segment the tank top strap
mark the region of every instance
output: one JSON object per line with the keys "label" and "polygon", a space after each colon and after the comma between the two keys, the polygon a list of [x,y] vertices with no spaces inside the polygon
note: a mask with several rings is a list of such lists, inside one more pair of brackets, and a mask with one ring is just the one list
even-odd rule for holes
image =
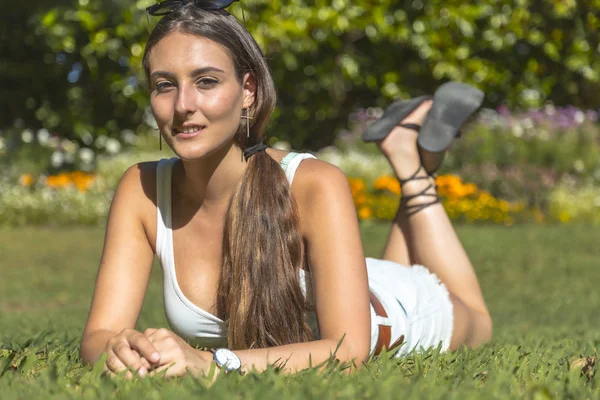
{"label": "tank top strap", "polygon": [[157,255],[161,261],[165,258],[171,250],[170,247],[171,213],[171,185],[172,167],[177,160],[177,157],[167,159],[162,159],[157,163],[156,184],[157,218],[156,251]]}
{"label": "tank top strap", "polygon": [[290,152],[281,160],[280,164],[284,171],[288,180],[289,184],[291,185],[297,169],[302,161],[306,159],[317,159],[314,155],[307,153],[302,153]]}

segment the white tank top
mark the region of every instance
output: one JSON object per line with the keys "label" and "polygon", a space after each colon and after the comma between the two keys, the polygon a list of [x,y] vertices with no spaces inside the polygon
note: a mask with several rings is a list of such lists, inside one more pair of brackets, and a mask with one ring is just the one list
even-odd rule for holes
{"label": "white tank top", "polygon": [[[173,331],[193,345],[210,348],[227,346],[227,331],[226,323],[216,316],[193,304],[183,293],[177,281],[174,261],[171,202],[171,179],[172,167],[178,158],[163,159],[158,162],[157,171],[157,225],[156,252],[162,266],[164,279],[164,302],[167,319]],[[303,159],[316,158],[310,154],[292,152],[285,156],[280,163],[291,186],[297,167]],[[312,285],[307,281],[304,270],[300,270],[300,284],[305,296],[314,304]],[[314,335],[318,338],[318,331],[315,312],[309,312],[306,317],[309,324],[313,329]]]}

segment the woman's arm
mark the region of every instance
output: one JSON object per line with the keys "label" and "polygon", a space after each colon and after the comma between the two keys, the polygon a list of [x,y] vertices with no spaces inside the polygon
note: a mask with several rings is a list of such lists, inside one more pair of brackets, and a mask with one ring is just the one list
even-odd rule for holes
{"label": "woman's arm", "polygon": [[[154,207],[152,201],[146,192],[155,186],[151,180],[156,163],[146,163],[130,167],[124,174],[118,186],[110,208],[103,252],[88,320],[84,330],[80,350],[83,361],[87,363],[94,363],[108,347],[114,347],[113,355],[109,350],[109,356],[116,355],[125,365],[139,363],[141,359],[132,348],[150,360],[156,349],[144,335],[133,330],[139,315],[148,284],[153,257],[153,251],[144,228],[142,215]],[[119,360],[111,360],[117,366]]]}
{"label": "woman's arm", "polygon": [[[301,230],[304,237],[312,274],[316,303],[316,311],[319,324],[320,340],[261,349],[234,351],[240,357],[243,370],[263,370],[269,365],[284,365],[285,372],[293,372],[317,365],[329,359],[340,344],[335,357],[342,362],[349,362],[359,366],[368,358],[370,347],[370,314],[368,282],[364,255],[354,206],[347,179],[341,171],[333,166],[318,160],[305,160],[300,164],[292,188],[300,212]],[[161,371],[168,367],[167,376],[184,374],[188,370],[208,372],[213,354],[193,349],[183,340],[167,330],[150,330],[145,332],[161,353]]]}

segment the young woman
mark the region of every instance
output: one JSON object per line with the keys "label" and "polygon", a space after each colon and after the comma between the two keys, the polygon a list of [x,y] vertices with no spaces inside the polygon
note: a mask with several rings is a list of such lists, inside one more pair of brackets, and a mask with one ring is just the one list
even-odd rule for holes
{"label": "young woman", "polygon": [[[355,210],[347,180],[340,170],[307,154],[289,153],[261,146],[264,130],[276,102],[273,82],[261,51],[248,32],[227,12],[209,2],[173,2],[150,36],[144,56],[144,65],[150,86],[151,105],[162,138],[178,157],[136,165],[124,172],[110,210],[103,253],[90,312],[81,343],[81,357],[90,364],[107,352],[106,369],[115,374],[124,371],[142,376],[166,370],[167,376],[207,372],[213,363],[227,371],[263,370],[270,364],[283,365],[286,371],[296,371],[329,359],[339,345],[335,358],[358,366],[372,354],[400,345],[397,355],[441,344],[443,349],[477,345],[491,339],[491,321],[472,266],[442,206],[437,202],[434,181],[422,168],[414,125],[423,123],[433,102],[425,101],[401,122],[410,128],[396,127],[378,144],[401,181],[404,199],[392,226],[382,260],[364,258]],[[166,313],[171,329],[134,330],[147,287],[154,253],[159,257],[163,270]]]}

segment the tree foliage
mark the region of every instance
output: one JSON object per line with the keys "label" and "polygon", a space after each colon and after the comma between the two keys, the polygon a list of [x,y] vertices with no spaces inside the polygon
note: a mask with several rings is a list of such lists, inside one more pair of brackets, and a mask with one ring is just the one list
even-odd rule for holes
{"label": "tree foliage", "polygon": [[[357,107],[384,106],[396,98],[431,93],[443,82],[451,79],[470,83],[485,90],[487,106],[533,107],[551,101],[558,105],[572,104],[584,108],[600,108],[600,39],[600,0],[492,0],[484,2],[466,2],[462,0],[243,0],[228,9],[241,20],[243,6],[247,27],[264,50],[274,74],[280,98],[270,136],[290,141],[294,147],[315,149],[331,143],[337,130],[346,124],[349,113]],[[4,14],[5,23],[0,31],[3,61],[0,65],[0,79],[4,90],[0,98],[0,126],[10,125],[18,117],[34,128],[43,126],[65,136],[79,137],[101,135],[117,136],[122,129],[138,127],[147,115],[148,98],[140,61],[148,31],[155,22],[155,16],[148,19],[143,10],[154,0],[139,0],[134,3],[121,0],[64,0],[60,2],[38,2],[32,14],[29,3],[11,5],[16,9],[11,15]]]}

